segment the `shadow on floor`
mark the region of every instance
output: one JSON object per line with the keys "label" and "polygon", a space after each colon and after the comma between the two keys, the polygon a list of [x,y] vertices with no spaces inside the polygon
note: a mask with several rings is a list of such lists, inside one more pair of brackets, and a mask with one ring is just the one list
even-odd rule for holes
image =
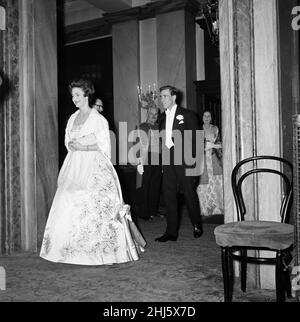
{"label": "shadow on floor", "polygon": [[202,222],[205,224],[214,224],[219,225],[224,223],[224,215],[211,215],[213,216],[202,217]]}

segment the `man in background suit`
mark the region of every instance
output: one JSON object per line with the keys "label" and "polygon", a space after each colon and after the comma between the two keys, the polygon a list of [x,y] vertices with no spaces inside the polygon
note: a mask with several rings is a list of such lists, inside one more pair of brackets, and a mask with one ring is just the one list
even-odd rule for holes
{"label": "man in background suit", "polygon": [[196,189],[201,172],[199,162],[199,152],[200,144],[197,148],[198,141],[195,137],[199,134],[200,128],[200,123],[196,114],[190,110],[177,106],[176,101],[179,91],[173,86],[167,85],[160,88],[161,101],[165,111],[159,121],[160,135],[162,140],[163,192],[166,204],[167,220],[167,225],[165,233],[161,237],[154,239],[159,242],[176,241],[178,236],[178,230],[179,218],[177,200],[178,186],[183,193],[188,211],[193,227],[193,233],[195,238],[199,238],[202,234],[202,229],[200,209]]}
{"label": "man in background suit", "polygon": [[139,163],[137,169],[138,174],[142,176],[142,184],[139,193],[139,209],[138,216],[146,220],[151,220],[158,215],[159,209],[159,203],[161,191],[161,180],[162,174],[161,170],[160,157],[159,130],[157,122],[158,114],[158,108],[154,107],[149,107],[147,111],[147,120],[141,124],[138,129],[139,135],[140,150],[141,154],[139,159]]}
{"label": "man in background suit", "polygon": [[93,108],[94,108],[100,113],[104,112],[103,111],[103,102],[100,98],[96,98],[95,101],[94,105],[93,103]]}

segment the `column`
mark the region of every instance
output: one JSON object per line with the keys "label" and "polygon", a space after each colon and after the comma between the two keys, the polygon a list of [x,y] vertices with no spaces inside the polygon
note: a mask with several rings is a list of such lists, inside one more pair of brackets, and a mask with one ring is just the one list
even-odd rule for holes
{"label": "column", "polygon": [[[139,25],[137,19],[118,23],[112,25],[113,51],[113,64],[114,86],[114,108],[115,126],[118,134],[122,133],[126,134],[135,129],[139,122],[139,112],[138,103],[137,86],[139,83]],[[119,148],[119,159],[122,164],[127,164],[127,153],[130,145],[127,145],[127,139],[123,136],[118,138]],[[123,122],[123,126],[128,127],[122,130],[120,127],[120,122]]]}
{"label": "column", "polygon": [[194,17],[192,13],[185,9],[184,9],[158,14],[156,19],[157,21],[157,55],[158,77],[158,82],[159,86],[167,85],[167,84],[175,86],[183,92],[182,106],[192,110],[197,111],[196,106],[196,94],[194,82],[197,78],[196,55],[196,46],[195,23]]}
{"label": "column", "polygon": [[[58,99],[57,78],[57,25],[56,0],[34,0],[35,37],[34,68],[35,72],[34,77],[34,83],[35,131],[35,136],[36,156],[35,160],[36,176],[36,214],[37,246],[40,247],[47,218],[57,186],[58,166],[59,162],[58,141]],[[32,244],[25,247],[32,247]]]}
{"label": "column", "polygon": [[[157,41],[156,20],[154,17],[149,19],[141,20],[139,23],[139,30],[140,64],[140,84],[145,91],[150,87],[153,91],[155,83],[155,87],[157,90]],[[141,122],[145,122],[147,117],[147,113],[146,109],[140,109],[141,117]]]}
{"label": "column", "polygon": [[21,184],[20,179],[20,113],[19,90],[19,79],[18,75],[19,69],[19,39],[18,35],[19,29],[19,23],[18,19],[19,15],[18,4],[18,0],[1,0],[0,5],[4,7],[6,11],[6,30],[0,30],[0,71],[3,78],[3,83],[0,89],[0,191],[0,239],[1,253],[9,254],[10,252],[21,248],[21,211],[20,207],[21,199],[20,188]]}
{"label": "column", "polygon": [[56,0],[17,0],[15,1],[1,1],[5,4],[7,11],[7,31],[1,31],[1,42],[0,59],[3,64],[3,71],[5,82],[0,102],[1,106],[1,133],[0,137],[1,151],[1,185],[1,221],[0,241],[2,254],[17,251],[36,251],[40,245],[46,221],[56,187],[58,168],[57,96],[57,74],[56,25]]}
{"label": "column", "polygon": [[[236,220],[236,214],[231,185],[231,172],[236,163],[245,158],[255,155],[272,155],[281,156],[281,132],[278,78],[279,69],[278,54],[277,31],[278,26],[276,2],[272,0],[220,0],[220,51],[221,75],[223,146],[224,186],[225,210],[225,222]],[[260,219],[268,220],[277,219],[276,215],[280,206],[280,182],[276,178],[266,177],[257,181],[252,180],[245,182],[245,198],[248,209],[247,220],[256,219],[253,213],[257,213]],[[269,267],[260,271],[262,288],[274,288],[274,279],[273,272]],[[250,273],[250,282],[259,284],[255,268]]]}

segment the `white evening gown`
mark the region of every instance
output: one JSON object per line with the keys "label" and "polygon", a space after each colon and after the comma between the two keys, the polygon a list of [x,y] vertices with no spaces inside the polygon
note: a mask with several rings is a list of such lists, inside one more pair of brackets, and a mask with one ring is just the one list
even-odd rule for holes
{"label": "white evening gown", "polygon": [[118,177],[110,159],[110,143],[108,125],[105,118],[93,109],[85,123],[80,127],[73,125],[75,117],[79,111],[75,112],[70,118],[67,125],[65,137],[66,148],[71,139],[77,138],[88,145],[96,142],[101,150],[88,152],[82,151],[73,152],[69,151],[58,176],[58,185],[46,225],[40,255],[44,259],[55,262],[85,265],[98,265],[120,263],[137,260],[139,259],[139,254],[144,251],[145,241],[132,220],[129,206],[123,203],[122,194]]}

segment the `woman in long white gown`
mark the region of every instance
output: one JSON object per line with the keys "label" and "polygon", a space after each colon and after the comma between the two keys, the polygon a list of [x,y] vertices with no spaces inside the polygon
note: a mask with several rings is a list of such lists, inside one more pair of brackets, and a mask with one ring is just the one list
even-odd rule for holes
{"label": "woman in long white gown", "polygon": [[139,255],[144,249],[145,241],[135,225],[132,221],[129,206],[123,203],[122,194],[118,177],[110,160],[111,148],[108,124],[107,120],[89,105],[89,98],[94,92],[93,84],[86,80],[79,80],[71,83],[69,87],[73,102],[79,110],[72,114],[68,121],[65,133],[65,144],[68,151],[58,177],[58,185],[46,225],[40,255],[44,259],[55,262],[85,265],[99,265],[128,262],[139,259]]}
{"label": "woman in long white gown", "polygon": [[220,139],[219,130],[217,126],[212,124],[212,114],[208,111],[203,112],[203,127],[205,139],[204,171],[200,178],[199,184],[197,188],[197,192],[201,209],[201,215],[206,216],[224,214],[223,207],[223,190],[222,147]]}

